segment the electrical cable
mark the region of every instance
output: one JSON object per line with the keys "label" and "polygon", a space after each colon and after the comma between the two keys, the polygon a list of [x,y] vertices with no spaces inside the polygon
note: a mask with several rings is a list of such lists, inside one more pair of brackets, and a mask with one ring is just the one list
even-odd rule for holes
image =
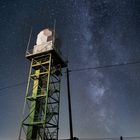
{"label": "electrical cable", "polygon": [[4,87],[0,88],[0,91],[11,88],[19,86],[26,84],[26,82],[23,82],[19,83],[11,85]]}
{"label": "electrical cable", "polygon": [[[77,138],[80,140],[114,140],[112,139],[116,140],[120,140],[120,138],[118,137],[111,137],[113,138],[109,137],[111,138]],[[140,138],[140,136],[133,136],[135,137],[128,136],[124,136],[123,139],[126,140],[127,138],[127,140],[131,138],[131,140],[133,139],[137,139]]]}
{"label": "electrical cable", "polygon": [[[102,69],[116,67],[128,65],[140,64],[140,61],[134,61],[136,62],[131,62],[123,63],[115,64],[102,66],[92,67],[87,68],[73,69],[69,70],[69,72],[75,72],[82,71],[91,70]],[[18,84],[11,85],[4,87],[0,88],[0,91],[11,88],[23,85],[27,83],[28,82],[22,82],[20,83],[16,83]]]}
{"label": "electrical cable", "polygon": [[129,65],[140,64],[140,61],[136,61],[134,62],[130,62],[124,63],[114,64],[101,66],[93,67],[86,68],[74,69],[68,71],[70,72],[82,71],[89,70],[93,70],[100,69],[109,68],[121,66]]}

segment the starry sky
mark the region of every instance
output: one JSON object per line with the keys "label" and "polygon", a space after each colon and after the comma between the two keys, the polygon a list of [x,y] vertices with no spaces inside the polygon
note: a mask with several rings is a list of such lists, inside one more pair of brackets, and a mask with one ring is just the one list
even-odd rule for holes
{"label": "starry sky", "polygon": [[[77,69],[102,66],[131,62],[140,61],[140,25],[140,0],[14,0],[10,1],[6,0],[0,0],[0,83],[0,140],[15,140],[18,136],[24,99],[29,68],[29,61],[24,58],[31,26],[33,29],[33,38],[36,37],[37,32],[47,27],[53,27],[54,20],[56,20],[56,31],[59,36],[62,44],[60,48],[65,58],[69,60],[69,69],[75,70]],[[131,137],[139,136],[140,124],[140,64],[136,64],[132,65],[128,65],[91,70],[77,71],[70,72],[71,95],[72,101],[72,108],[74,135],[80,138],[103,138],[124,136]],[[59,138],[69,138],[68,113],[67,99],[66,76],[64,72],[62,79],[61,94],[60,123]],[[20,84],[17,86],[11,87],[11,85]]]}

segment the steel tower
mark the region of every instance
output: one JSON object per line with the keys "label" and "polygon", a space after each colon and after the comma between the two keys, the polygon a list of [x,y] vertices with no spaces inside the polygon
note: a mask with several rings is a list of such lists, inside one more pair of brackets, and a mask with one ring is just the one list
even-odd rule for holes
{"label": "steel tower", "polygon": [[30,60],[31,62],[28,81],[26,92],[24,107],[23,119],[21,123],[20,133],[19,136],[19,140],[47,140],[51,139],[56,140],[58,139],[59,119],[59,114],[60,92],[60,85],[62,73],[61,74],[61,69],[67,66],[66,65],[66,64],[62,58],[61,54],[57,47],[57,42],[52,31],[48,29],[43,30],[44,39],[46,40],[42,41],[42,38],[38,35],[37,45],[34,46],[34,49],[30,50],[27,50],[26,57],[26,58]]}

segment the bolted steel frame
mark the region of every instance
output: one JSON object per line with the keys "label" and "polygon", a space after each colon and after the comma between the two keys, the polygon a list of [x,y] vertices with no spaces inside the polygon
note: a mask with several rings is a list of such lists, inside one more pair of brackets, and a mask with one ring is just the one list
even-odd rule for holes
{"label": "bolted steel frame", "polygon": [[28,81],[23,111],[23,118],[21,124],[20,132],[19,136],[19,140],[25,139],[28,140],[47,140],[51,139],[56,140],[58,139],[59,119],[60,95],[60,87],[62,73],[61,75],[61,69],[66,66],[62,66],[62,61],[59,61],[58,56],[56,57],[55,53],[51,52],[41,54],[37,55],[31,55],[29,59],[31,62]]}

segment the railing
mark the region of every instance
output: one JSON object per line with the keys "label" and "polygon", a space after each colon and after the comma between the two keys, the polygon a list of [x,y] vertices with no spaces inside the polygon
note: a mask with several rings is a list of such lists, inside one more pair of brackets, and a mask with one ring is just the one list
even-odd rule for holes
{"label": "railing", "polygon": [[44,43],[39,45],[35,45],[33,48],[33,49],[26,50],[26,56],[33,55],[33,54],[37,54],[49,51],[49,50],[53,50],[54,48],[54,46],[52,42],[47,42],[49,43]]}
{"label": "railing", "polygon": [[45,43],[40,45],[35,45],[33,49],[30,49],[26,50],[26,57],[27,57],[39,54],[44,53],[49,51],[54,50],[59,57],[63,60],[64,60],[65,63],[67,63],[67,61],[65,57],[64,58],[64,54],[63,56],[62,54],[58,47],[56,47],[56,45],[52,42],[47,42],[49,43]]}
{"label": "railing", "polygon": [[51,50],[55,50],[55,51],[58,55],[62,56],[62,54],[60,50],[58,49],[60,48],[55,47],[57,46],[53,44],[55,43],[49,42],[47,43],[46,43],[39,45],[35,45],[33,49],[26,50],[26,56],[28,56],[41,53],[46,52]]}
{"label": "railing", "polygon": [[[123,137],[121,138],[73,138],[72,140],[140,140],[140,137]],[[60,140],[70,140],[72,139],[67,139],[69,138],[65,139],[57,139]],[[23,140],[27,140],[25,139],[20,139]],[[33,140],[37,140],[39,139],[35,139]]]}
{"label": "railing", "polygon": [[[124,137],[120,136],[122,137],[110,138],[80,138],[74,137],[72,140],[140,140],[140,137]],[[69,140],[71,139],[58,139],[61,140]]]}

